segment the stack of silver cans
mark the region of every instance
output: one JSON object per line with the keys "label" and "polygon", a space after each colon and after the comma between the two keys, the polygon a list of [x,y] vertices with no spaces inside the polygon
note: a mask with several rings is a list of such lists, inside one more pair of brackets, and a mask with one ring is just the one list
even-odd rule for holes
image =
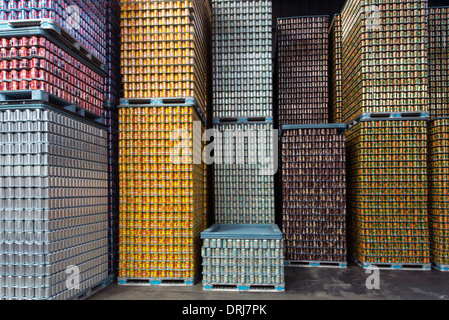
{"label": "stack of silver cans", "polygon": [[0,299],[29,300],[58,299],[70,299],[79,296],[91,288],[105,282],[108,277],[108,183],[107,132],[101,127],[77,117],[40,105],[35,107],[0,110]]}
{"label": "stack of silver cans", "polygon": [[277,136],[273,136],[272,124],[266,123],[248,123],[244,124],[224,124],[215,126],[215,205],[216,223],[223,224],[273,224],[275,217],[274,190],[274,175],[275,165],[274,161],[273,138],[277,140]]}
{"label": "stack of silver cans", "polygon": [[272,1],[262,0],[244,1],[212,0],[213,26],[213,92],[214,118],[239,117],[272,117],[272,103],[273,99],[272,78]]}
{"label": "stack of silver cans", "polygon": [[222,239],[205,239],[202,254],[204,258],[203,268],[204,282],[215,284],[225,284],[230,283],[244,285],[244,284],[259,285],[278,285],[284,283],[284,255],[282,247],[282,240]]}

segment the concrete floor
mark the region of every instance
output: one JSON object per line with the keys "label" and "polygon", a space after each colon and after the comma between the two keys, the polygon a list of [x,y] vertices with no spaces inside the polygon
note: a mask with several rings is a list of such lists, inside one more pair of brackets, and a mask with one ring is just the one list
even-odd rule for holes
{"label": "concrete floor", "polygon": [[346,299],[351,300],[449,300],[449,274],[435,270],[429,271],[380,271],[380,290],[367,290],[366,281],[370,275],[363,269],[351,263],[347,269],[299,268],[286,268],[286,293],[248,293],[226,292],[204,292],[200,283],[192,287],[152,287],[130,286],[119,286],[115,283],[95,294],[88,300],[219,300],[342,300]]}

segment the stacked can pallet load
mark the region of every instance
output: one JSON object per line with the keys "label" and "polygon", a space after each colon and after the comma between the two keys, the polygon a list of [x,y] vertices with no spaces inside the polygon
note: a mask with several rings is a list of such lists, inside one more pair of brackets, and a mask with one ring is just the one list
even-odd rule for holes
{"label": "stacked can pallet load", "polygon": [[274,183],[274,161],[273,138],[272,127],[272,123],[246,123],[242,124],[227,124],[215,125],[215,222],[219,224],[275,224]]}
{"label": "stacked can pallet load", "polygon": [[108,151],[108,203],[109,225],[109,232],[108,236],[109,242],[109,271],[111,276],[116,276],[118,265],[118,249],[119,203],[119,172],[118,141],[118,115],[117,111],[109,107],[105,107],[105,122],[107,129]]}
{"label": "stacked can pallet load", "polygon": [[213,10],[213,103],[214,107],[213,118],[226,118],[230,117],[239,118],[261,117],[272,118],[272,113],[273,96],[272,61],[272,2],[267,0],[249,1],[225,1],[213,0],[212,4]]}
{"label": "stacked can pallet load", "polygon": [[312,16],[308,17],[286,18],[278,19],[277,32],[277,58],[279,77],[279,125],[320,124],[328,123],[328,80],[328,54],[329,16]]}
{"label": "stacked can pallet load", "polygon": [[108,159],[109,183],[108,187],[109,191],[108,199],[109,203],[108,207],[109,217],[109,274],[113,277],[117,276],[118,268],[118,245],[119,211],[119,196],[118,135],[118,114],[117,107],[119,104],[121,95],[120,76],[120,23],[120,9],[118,0],[108,0],[107,5],[106,27],[107,33],[106,61],[107,71],[104,89],[104,115],[108,133]]}
{"label": "stacked can pallet load", "polygon": [[329,87],[329,118],[331,123],[342,123],[342,114],[343,110],[342,99],[342,35],[341,16],[340,14],[336,14],[331,24],[329,32],[329,80],[330,78]]}
{"label": "stacked can pallet load", "polygon": [[71,299],[87,297],[108,284],[108,246],[107,179],[107,134],[103,126],[44,104],[21,104],[4,106],[0,110],[0,255],[0,299],[29,300],[58,299]]}
{"label": "stacked can pallet load", "polygon": [[65,101],[66,106],[74,111],[95,119],[103,118],[103,98],[104,72],[96,59],[92,59],[91,55],[78,46],[74,39],[56,32],[57,26],[50,24],[45,25],[39,24],[32,27],[24,27],[13,25],[0,24],[0,92],[2,100],[15,99],[39,99],[34,94],[40,95],[44,92],[51,95],[55,99]]}
{"label": "stacked can pallet load", "polygon": [[100,60],[102,64],[106,64],[106,14],[107,0],[0,0],[0,20],[9,22],[18,25],[26,20],[30,26],[39,20],[58,25],[79,42],[81,46]]}
{"label": "stacked can pallet load", "polygon": [[[119,284],[155,284],[174,283],[193,284],[198,274],[200,253],[200,232],[204,230],[204,221],[206,206],[206,167],[201,162],[201,158],[197,151],[202,149],[201,139],[204,128],[193,104],[189,106],[149,106],[124,107],[119,109],[120,179],[120,207]],[[182,142],[177,141],[182,137]]]}
{"label": "stacked can pallet load", "polygon": [[284,273],[282,253],[283,249],[282,235],[275,224],[274,185],[274,175],[276,167],[273,143],[278,139],[274,136],[272,104],[272,44],[271,40],[272,12],[272,1],[235,1],[213,0],[213,90],[214,100],[213,123],[214,127],[215,193],[215,225],[201,234],[205,242],[202,253],[203,259],[203,290],[257,291],[264,290],[279,292],[284,291]]}
{"label": "stacked can pallet load", "polygon": [[348,208],[352,253],[356,261],[366,268],[373,266],[390,269],[404,269],[408,268],[426,270],[430,269],[429,227],[428,216],[427,122],[428,117],[421,118],[393,118],[380,120],[364,119],[347,132],[348,174]]}
{"label": "stacked can pallet load", "polygon": [[282,166],[283,228],[285,239],[285,258],[288,266],[347,267],[346,220],[346,163],[345,136],[343,132],[347,126],[343,124],[283,126],[281,142]]}
{"label": "stacked can pallet load", "polygon": [[223,225],[215,225],[203,233],[204,245],[202,249],[203,263],[203,289],[210,291],[236,291],[243,292],[248,291],[255,292],[259,291],[285,292],[283,247],[282,240],[282,233],[276,225]]}
{"label": "stacked can pallet load", "polygon": [[429,26],[429,70],[430,74],[429,81],[429,87],[430,109],[431,119],[442,117],[449,117],[449,111],[448,103],[449,99],[449,90],[448,86],[449,78],[449,52],[447,43],[449,39],[449,7],[442,7],[440,8],[429,8],[429,18],[428,22]]}
{"label": "stacked can pallet load", "polygon": [[200,233],[205,229],[207,214],[207,184],[206,165],[202,163],[203,135],[208,114],[208,72],[210,68],[208,46],[210,41],[211,19],[209,3],[204,0],[185,1],[143,1],[121,2],[122,68],[124,87],[124,96],[119,107],[120,219],[119,234],[119,284],[163,285],[167,284],[193,285],[199,275],[201,248]]}
{"label": "stacked can pallet load", "polygon": [[204,115],[208,112],[208,94],[209,86],[208,69],[210,57],[208,46],[210,40],[211,20],[210,7],[207,0],[163,1],[148,1],[121,2],[122,70],[125,99],[160,98],[195,98]]}
{"label": "stacked can pallet load", "polygon": [[431,248],[431,259],[436,269],[443,271],[449,271],[449,208],[447,200],[449,196],[448,168],[449,168],[449,118],[440,118],[430,122],[429,127],[429,216]]}
{"label": "stacked can pallet load", "polygon": [[342,12],[343,84],[343,122],[348,123],[367,113],[391,112],[412,113],[429,112],[428,75],[428,14],[427,1],[415,0],[399,3],[395,0],[384,0],[374,3],[370,0],[347,0]]}
{"label": "stacked can pallet load", "polygon": [[119,100],[122,94],[120,70],[120,8],[118,0],[108,0],[107,15],[107,29],[106,64],[108,71],[105,82],[105,96],[106,106],[110,105],[112,107],[118,106],[120,102]]}

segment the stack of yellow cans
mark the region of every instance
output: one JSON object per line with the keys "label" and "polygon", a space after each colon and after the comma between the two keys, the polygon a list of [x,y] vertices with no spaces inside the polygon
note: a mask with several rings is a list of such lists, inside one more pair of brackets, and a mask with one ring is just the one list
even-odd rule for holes
{"label": "stack of yellow cans", "polygon": [[205,226],[206,202],[206,166],[202,163],[197,151],[203,149],[201,138],[204,128],[193,106],[172,106],[168,107],[150,106],[120,108],[119,141],[120,175],[120,239],[119,284],[132,284],[133,279],[144,279],[158,282],[173,279],[178,279],[193,283],[199,264],[200,246],[199,237]]}
{"label": "stack of yellow cans", "polygon": [[201,261],[201,243],[200,234],[207,226],[207,171],[202,159],[203,144],[202,139],[207,123],[210,83],[207,75],[210,68],[211,13],[209,2],[205,0],[190,0],[186,1],[143,1],[121,2],[121,18],[122,52],[121,67],[124,85],[124,96],[119,107],[120,216],[119,257],[119,284],[126,285],[140,284],[147,285],[162,285],[166,284],[193,285],[198,277]]}
{"label": "stack of yellow cans", "polygon": [[449,204],[448,200],[449,196],[449,184],[448,180],[449,174],[449,118],[440,118],[430,122],[429,128],[429,212],[431,244],[431,253],[432,261],[436,269],[443,271],[449,271]]}
{"label": "stack of yellow cans", "polygon": [[206,0],[162,1],[139,1],[121,2],[121,33],[122,37],[121,54],[121,67],[123,78],[125,99],[142,98],[196,98],[202,110],[206,112],[207,107],[208,83],[208,67],[210,59],[210,53],[207,44],[211,38],[211,13],[209,4]]}

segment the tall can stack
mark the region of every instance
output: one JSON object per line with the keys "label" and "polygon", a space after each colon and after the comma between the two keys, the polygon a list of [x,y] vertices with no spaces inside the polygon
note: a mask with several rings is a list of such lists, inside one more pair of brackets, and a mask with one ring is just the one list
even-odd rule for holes
{"label": "tall can stack", "polygon": [[342,57],[342,27],[341,16],[340,14],[336,14],[333,19],[329,32],[329,104],[329,118],[331,123],[342,123],[342,115],[343,111],[342,98]]}
{"label": "tall can stack", "polygon": [[368,0],[348,0],[342,11],[343,84],[343,122],[348,123],[365,114],[382,112],[387,113],[420,113],[429,111],[428,46],[428,12],[427,1],[415,0],[405,3],[397,4],[395,0],[383,0],[375,4]]}
{"label": "tall can stack", "polygon": [[316,125],[283,126],[281,142],[282,174],[283,229],[285,237],[285,257],[287,265],[296,266],[331,267],[343,268],[347,266],[346,207],[346,162],[345,137],[343,133],[346,128],[344,124],[326,124]]}
{"label": "tall can stack", "polygon": [[108,0],[107,5],[106,29],[107,33],[106,61],[107,71],[105,82],[104,91],[105,98],[104,105],[104,115],[108,133],[108,170],[109,174],[108,185],[109,192],[108,196],[109,228],[109,272],[112,278],[117,276],[118,268],[118,244],[119,210],[119,186],[118,127],[118,114],[117,107],[119,104],[122,93],[120,71],[120,9],[118,0]]}
{"label": "tall can stack", "polygon": [[348,169],[348,205],[351,245],[351,256],[366,269],[372,266],[388,269],[401,269],[430,270],[430,262],[428,210],[427,123],[429,117],[428,12],[427,1],[418,0],[398,5],[395,1],[384,0],[375,4],[364,0],[349,0],[345,5],[342,12],[343,77],[343,119],[351,128],[347,133]]}
{"label": "tall can stack", "polygon": [[121,70],[124,84],[124,96],[119,107],[120,218],[119,233],[119,284],[124,285],[193,285],[199,275],[201,247],[200,233],[205,229],[207,214],[207,182],[206,165],[202,162],[203,136],[207,123],[209,82],[208,75],[210,56],[208,49],[210,38],[211,20],[210,5],[204,0],[186,1],[151,1],[121,2],[122,66]]}
{"label": "tall can stack", "polygon": [[357,262],[367,268],[373,265],[383,268],[394,269],[404,269],[408,268],[426,270],[430,270],[429,226],[428,219],[428,195],[427,140],[428,136],[427,123],[428,117],[403,119],[399,118],[382,120],[365,119],[347,131],[348,172],[348,207],[352,253]]}
{"label": "tall can stack", "polygon": [[278,19],[277,28],[277,55],[279,78],[279,125],[324,124],[328,123],[328,93],[328,66],[329,16],[312,16],[308,17],[286,18]]}
{"label": "tall can stack", "polygon": [[[278,19],[278,32],[277,57],[279,72],[279,125],[281,129],[281,144],[280,148],[281,158],[282,214],[286,265],[304,267],[332,267],[343,268],[347,266],[346,221],[346,176],[345,138],[342,133],[346,128],[346,124],[329,124],[329,16],[310,16]],[[331,51],[335,56],[339,51]],[[333,28],[338,26],[334,20]]]}
{"label": "tall can stack", "polygon": [[108,236],[107,189],[107,134],[104,127],[42,103],[2,106],[0,113],[1,149],[0,185],[1,189],[0,210],[0,299],[26,300],[67,299],[86,297],[108,284]]}
{"label": "tall can stack", "polygon": [[3,222],[0,240],[5,246],[2,262],[1,297],[9,299],[84,299],[109,284],[108,267],[108,185],[107,132],[104,126],[104,82],[106,1],[17,1],[11,0],[0,2],[0,99],[2,103],[2,189],[1,218]]}
{"label": "tall can stack", "polygon": [[449,271],[449,208],[447,200],[449,196],[448,174],[449,162],[449,118],[440,118],[429,122],[429,216],[431,248],[431,260],[435,268],[442,271]]}
{"label": "tall can stack", "polygon": [[449,116],[449,109],[448,105],[449,99],[449,90],[448,86],[449,78],[449,52],[447,43],[449,39],[449,7],[442,7],[440,8],[429,8],[429,16],[428,20],[429,30],[429,83],[430,113],[432,119]]}
{"label": "tall can stack", "polygon": [[[203,264],[203,290],[255,291],[266,290],[281,292],[285,290],[283,258],[280,254],[283,250],[282,235],[275,223],[274,185],[275,157],[273,130],[272,23],[272,2],[267,0],[244,1],[212,0],[213,24],[213,95],[214,107],[213,114],[214,140],[215,220],[216,224],[201,234],[205,242],[202,250]],[[266,230],[254,237],[254,230]],[[266,256],[270,251],[267,244],[270,243],[273,256]],[[228,261],[219,265],[217,261]]]}

